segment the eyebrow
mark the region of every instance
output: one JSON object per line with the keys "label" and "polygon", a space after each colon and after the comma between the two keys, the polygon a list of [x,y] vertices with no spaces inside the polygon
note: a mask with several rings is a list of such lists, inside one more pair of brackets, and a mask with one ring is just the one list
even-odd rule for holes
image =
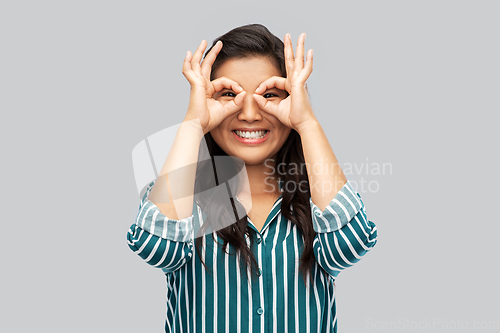
{"label": "eyebrow", "polygon": [[264,92],[275,91],[273,92],[283,93],[287,93],[287,91],[285,90],[280,89],[276,87],[271,87],[273,88],[269,88],[264,91]]}

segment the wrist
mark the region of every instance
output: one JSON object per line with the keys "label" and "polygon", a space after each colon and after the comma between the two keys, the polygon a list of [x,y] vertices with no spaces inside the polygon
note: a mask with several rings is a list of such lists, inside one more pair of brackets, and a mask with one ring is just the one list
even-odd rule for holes
{"label": "wrist", "polygon": [[303,122],[297,126],[296,125],[295,129],[298,133],[301,137],[304,133],[307,133],[311,131],[316,131],[321,127],[318,120],[315,118],[310,118],[312,119]]}
{"label": "wrist", "polygon": [[205,133],[205,129],[201,126],[199,118],[191,118],[187,116],[183,119],[183,120],[178,130],[179,130],[191,133],[194,137],[203,137]]}
{"label": "wrist", "polygon": [[191,115],[188,111],[188,113],[183,120],[182,123],[184,127],[191,127],[195,129],[196,130],[201,130],[203,133],[203,135],[207,134],[209,131],[207,128],[203,127],[198,117]]}

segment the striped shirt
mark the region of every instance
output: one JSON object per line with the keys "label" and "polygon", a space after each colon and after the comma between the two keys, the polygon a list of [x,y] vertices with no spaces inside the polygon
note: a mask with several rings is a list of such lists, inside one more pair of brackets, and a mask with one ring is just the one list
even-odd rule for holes
{"label": "striped shirt", "polygon": [[[205,270],[196,251],[193,236],[194,224],[203,223],[204,214],[195,203],[192,216],[181,220],[170,220],[147,198],[155,181],[149,185],[142,199],[135,223],[131,226],[127,236],[129,247],[149,264],[162,270],[166,277],[167,288],[165,332],[200,332],[204,333],[231,332],[253,333],[276,332],[293,332],[310,333],[337,332],[337,322],[334,280],[341,271],[359,261],[377,242],[377,232],[375,224],[367,219],[365,208],[360,196],[352,187],[348,180],[323,212],[310,200],[314,229],[317,233],[313,247],[316,260],[311,276],[313,281],[307,278],[305,286],[299,271],[299,260],[302,253],[303,237],[295,225],[281,214],[281,196],[276,200],[260,233],[249,218],[248,222],[253,240],[252,251],[258,263],[257,276],[252,278],[248,269],[246,274],[240,274],[239,257],[234,255],[234,247],[229,244],[229,254],[225,253],[220,245],[214,241],[211,234],[203,236],[203,250],[201,254],[209,272]],[[218,242],[224,243],[215,231]],[[328,273],[324,275],[318,265]]]}

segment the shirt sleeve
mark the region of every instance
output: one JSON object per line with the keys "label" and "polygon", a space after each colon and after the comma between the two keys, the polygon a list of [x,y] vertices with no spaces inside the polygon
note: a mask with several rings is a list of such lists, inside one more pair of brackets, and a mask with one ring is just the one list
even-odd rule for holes
{"label": "shirt sleeve", "polygon": [[367,219],[365,207],[360,195],[353,189],[348,180],[325,209],[323,212],[313,203],[312,198],[310,198],[311,211],[314,230],[317,232],[313,245],[314,254],[318,263],[327,273],[336,278],[341,271],[351,266],[360,260],[377,242],[377,230],[375,224]]}
{"label": "shirt sleeve", "polygon": [[141,201],[135,222],[130,228],[127,235],[127,239],[129,248],[143,259],[147,263],[154,267],[160,268],[167,273],[175,271],[191,259],[193,252],[193,226],[194,214],[184,219],[178,220],[172,220],[165,216],[155,204],[148,199],[149,194],[155,182],[153,180],[149,185]]}

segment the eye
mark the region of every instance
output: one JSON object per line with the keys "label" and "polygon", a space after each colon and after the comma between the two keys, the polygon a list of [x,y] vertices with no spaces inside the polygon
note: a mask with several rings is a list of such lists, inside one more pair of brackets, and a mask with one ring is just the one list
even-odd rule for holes
{"label": "eye", "polygon": [[277,94],[273,93],[267,93],[262,96],[265,98],[279,97]]}
{"label": "eye", "polygon": [[230,91],[227,91],[225,92],[220,95],[221,97],[223,96],[232,97],[236,97],[236,94],[235,93]]}

